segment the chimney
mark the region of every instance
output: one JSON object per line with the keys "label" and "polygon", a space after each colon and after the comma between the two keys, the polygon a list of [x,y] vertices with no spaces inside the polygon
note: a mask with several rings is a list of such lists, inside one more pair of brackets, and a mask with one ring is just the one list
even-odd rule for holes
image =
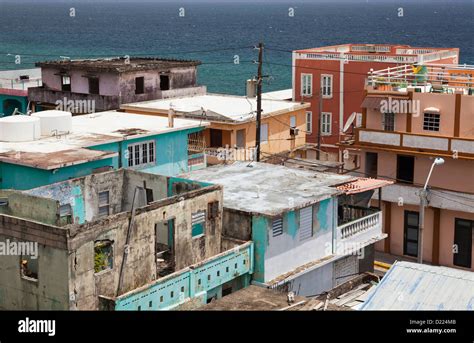
{"label": "chimney", "polygon": [[168,111],[168,126],[169,128],[173,128],[174,126],[174,118],[175,114],[174,109],[170,106],[169,110]]}
{"label": "chimney", "polygon": [[256,96],[256,92],[257,80],[255,79],[249,79],[247,80],[246,91],[246,96],[250,98],[255,98]]}

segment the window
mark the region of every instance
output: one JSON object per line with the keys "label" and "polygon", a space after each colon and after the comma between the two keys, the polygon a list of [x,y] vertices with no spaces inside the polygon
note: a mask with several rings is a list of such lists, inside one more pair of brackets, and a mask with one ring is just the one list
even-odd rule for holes
{"label": "window", "polygon": [[299,214],[299,237],[300,241],[306,240],[307,239],[313,236],[313,210],[312,206],[300,209]]}
{"label": "window", "polygon": [[312,81],[313,75],[311,74],[302,74],[301,77],[301,95],[304,96],[311,96],[312,94]]}
{"label": "window", "polygon": [[217,218],[219,214],[219,201],[216,201],[208,203],[208,219],[212,220]]}
{"label": "window", "polygon": [[192,222],[191,220],[192,226],[192,237],[196,237],[199,236],[204,235],[204,229],[206,221],[206,211],[198,211],[200,212],[193,213],[192,216]]}
{"label": "window", "polygon": [[312,113],[311,111],[307,111],[306,114],[306,129],[307,133],[312,133]]}
{"label": "window", "polygon": [[323,98],[331,98],[333,93],[333,76],[331,75],[321,75],[321,84],[322,94]]}
{"label": "window", "polygon": [[94,248],[94,270],[96,274],[102,271],[112,269],[113,267],[113,241],[109,240],[101,240],[95,241]]}
{"label": "window", "polygon": [[246,130],[245,129],[241,129],[236,131],[236,144],[238,148],[245,148],[246,144],[245,143]]}
{"label": "window", "polygon": [[67,224],[71,224],[73,222],[72,209],[71,205],[69,204],[63,204],[65,205],[60,205],[59,210],[59,214],[61,223]]}
{"label": "window", "polygon": [[471,268],[472,258],[472,243],[473,235],[474,221],[456,218],[455,221],[454,244],[453,263],[454,265],[467,268]]}
{"label": "window", "polygon": [[61,76],[61,82],[62,88],[61,86],[62,91],[71,91],[71,81],[70,76],[66,75],[62,75],[64,76]]}
{"label": "window", "polygon": [[99,78],[95,77],[92,77],[88,79],[89,87],[89,93],[92,94],[99,94]]}
{"label": "window", "polygon": [[38,279],[38,261],[37,257],[35,258],[34,259],[32,255],[24,255],[20,256],[20,269],[21,277],[32,281],[37,281]]}
{"label": "window", "polygon": [[144,94],[144,77],[137,77],[135,80],[135,94]]}
{"label": "window", "polygon": [[264,143],[268,143],[268,125],[266,122],[265,124],[261,124],[260,131],[260,140],[262,144]]}
{"label": "window", "polygon": [[405,211],[404,214],[404,255],[410,256],[417,257],[418,253],[418,234],[419,216],[418,212],[409,211]]}
{"label": "window", "polygon": [[272,225],[272,234],[274,238],[283,234],[283,219],[281,218],[277,218],[273,220]]}
{"label": "window", "polygon": [[109,191],[102,191],[104,192],[99,192],[99,217],[109,216],[109,209],[110,208],[109,203]]}
{"label": "window", "polygon": [[216,129],[212,129],[211,127],[210,132],[210,147],[216,147],[218,148],[223,146],[222,130]]}
{"label": "window", "polygon": [[128,166],[131,167],[141,166],[149,164],[153,164],[155,161],[155,141],[149,141],[133,144],[128,145]]}
{"label": "window", "polygon": [[170,89],[170,82],[169,75],[160,75],[160,90],[165,91]]}
{"label": "window", "polygon": [[439,131],[440,127],[440,114],[432,113],[424,113],[423,128],[423,130],[428,131]]}
{"label": "window", "polygon": [[376,153],[370,152],[366,152],[365,169],[366,175],[369,177],[375,178],[377,177],[378,167],[378,154]]}
{"label": "window", "polygon": [[332,130],[331,126],[332,120],[332,114],[327,112],[323,112],[321,115],[321,134],[324,135],[331,135],[331,130]]}
{"label": "window", "polygon": [[414,157],[412,156],[397,155],[397,178],[398,182],[410,183],[411,184],[413,183],[414,175]]}
{"label": "window", "polygon": [[393,131],[395,130],[394,125],[394,113],[390,113],[392,112],[388,113],[383,113],[382,116],[382,126],[384,130],[385,131]]}
{"label": "window", "polygon": [[296,128],[296,116],[291,116],[290,119],[290,127],[292,128]]}

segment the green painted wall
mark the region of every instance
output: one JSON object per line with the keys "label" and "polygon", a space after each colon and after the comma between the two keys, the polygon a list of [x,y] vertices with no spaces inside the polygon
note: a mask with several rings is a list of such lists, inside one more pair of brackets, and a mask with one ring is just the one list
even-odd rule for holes
{"label": "green painted wall", "polygon": [[13,113],[14,109],[18,106],[18,110],[23,113],[26,114],[26,112],[28,101],[26,96],[17,96],[2,94],[0,94],[0,117],[5,116],[9,116]]}
{"label": "green painted wall", "polygon": [[202,128],[195,128],[193,129],[176,131],[160,135],[105,144],[89,147],[90,149],[115,152],[121,156],[102,160],[89,162],[73,166],[66,167],[58,169],[56,172],[18,165],[0,162],[0,189],[12,189],[25,190],[66,180],[84,176],[91,174],[94,169],[104,167],[110,166],[114,169],[122,168],[128,168],[128,145],[146,141],[154,140],[156,148],[156,160],[154,164],[134,169],[150,173],[171,176],[183,173],[188,171],[188,134],[202,130]]}

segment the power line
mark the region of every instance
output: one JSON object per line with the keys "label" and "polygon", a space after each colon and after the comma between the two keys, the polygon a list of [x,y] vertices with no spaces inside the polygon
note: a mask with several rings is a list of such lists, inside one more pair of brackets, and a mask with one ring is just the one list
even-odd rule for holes
{"label": "power line", "polygon": [[[214,49],[204,50],[184,51],[162,52],[136,53],[127,53],[123,54],[119,53],[99,54],[90,54],[85,55],[75,54],[70,54],[70,56],[79,57],[87,57],[85,58],[99,57],[126,56],[138,56],[161,55],[170,55],[202,53],[208,53],[233,50],[252,49],[254,48],[253,44],[252,46],[242,46],[230,47]],[[0,56],[1,54],[16,56],[14,55],[25,56],[40,57],[69,56],[69,53],[49,54],[20,53],[6,52],[0,52]]]}

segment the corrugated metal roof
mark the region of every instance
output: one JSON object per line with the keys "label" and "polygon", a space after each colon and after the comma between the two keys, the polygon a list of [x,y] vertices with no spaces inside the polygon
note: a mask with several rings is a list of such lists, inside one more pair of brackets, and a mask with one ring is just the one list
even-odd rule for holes
{"label": "corrugated metal roof", "polygon": [[374,291],[361,308],[361,310],[474,310],[474,272],[467,271],[444,267],[425,265],[409,262],[396,262],[384,277]]}

